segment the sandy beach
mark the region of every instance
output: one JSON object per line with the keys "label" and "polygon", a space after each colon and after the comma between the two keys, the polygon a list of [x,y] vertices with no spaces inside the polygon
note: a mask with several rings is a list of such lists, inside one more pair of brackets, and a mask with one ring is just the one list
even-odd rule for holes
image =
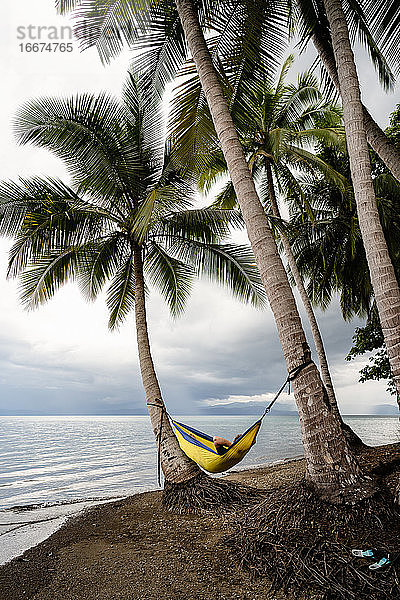
{"label": "sandy beach", "polygon": [[[108,504],[96,506],[71,519],[60,529],[46,540],[0,568],[0,600],[18,600],[22,598],[40,600],[106,600],[173,599],[202,600],[217,595],[222,599],[281,599],[276,593],[268,594],[264,580],[252,581],[250,576],[235,565],[220,540],[232,530],[229,517],[210,515],[179,515],[166,512],[161,503],[161,491],[140,494]],[[300,479],[304,472],[304,461],[300,460],[228,474],[227,478],[254,486],[271,488],[283,486]]]}
{"label": "sandy beach", "polygon": [[[161,502],[161,491],[138,494],[125,499],[93,507],[70,519],[56,532],[44,541],[0,568],[0,600],[146,600],[170,600],[174,599],[201,600],[217,597],[222,600],[292,600],[286,595],[269,591],[268,580],[260,578],[252,578],[250,574],[238,567],[222,539],[232,531],[236,520],[241,514],[237,512],[225,515],[206,514],[202,515],[180,515],[167,512]],[[290,485],[302,479],[305,468],[304,460],[295,460],[244,471],[230,473],[226,478],[261,488],[272,490]],[[367,451],[369,466],[381,464],[390,448],[390,458],[400,460],[400,444]]]}

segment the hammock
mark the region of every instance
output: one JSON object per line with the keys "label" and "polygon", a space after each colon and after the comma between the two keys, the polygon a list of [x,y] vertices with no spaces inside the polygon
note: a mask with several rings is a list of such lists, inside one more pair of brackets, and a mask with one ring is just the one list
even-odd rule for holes
{"label": "hammock", "polygon": [[201,467],[206,470],[212,473],[218,473],[223,472],[239,463],[249,451],[256,442],[256,437],[262,423],[263,418],[270,412],[271,408],[276,401],[287,384],[290,384],[304,368],[311,364],[311,358],[305,357],[305,362],[290,371],[285,381],[275,396],[265,409],[260,419],[258,420],[246,431],[222,454],[219,455],[213,442],[213,438],[209,435],[173,419],[168,413],[163,405],[153,404],[153,406],[157,406],[162,409],[160,428],[158,438],[158,477],[159,485],[161,485],[161,463],[160,444],[164,411],[170,419],[180,446],[184,453]]}
{"label": "hammock", "polygon": [[227,470],[241,461],[255,443],[257,434],[261,425],[262,419],[260,419],[244,433],[222,454],[218,453],[214,444],[212,437],[195,429],[174,420],[171,420],[177,438],[180,446],[184,453],[204,469],[212,473],[219,473]]}

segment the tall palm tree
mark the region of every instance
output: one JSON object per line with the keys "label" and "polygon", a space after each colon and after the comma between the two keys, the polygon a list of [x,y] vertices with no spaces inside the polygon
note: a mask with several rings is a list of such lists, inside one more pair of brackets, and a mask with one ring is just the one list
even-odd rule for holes
{"label": "tall palm tree", "polygon": [[[291,223],[293,230],[290,235],[297,264],[302,275],[308,282],[307,291],[314,304],[318,305],[325,309],[336,295],[339,295],[341,309],[344,319],[350,319],[356,316],[363,318],[373,316],[373,322],[379,324],[365,251],[358,222],[356,206],[352,186],[348,187],[345,193],[333,183],[321,178],[317,180],[312,177],[303,176],[299,182],[312,209],[313,218],[309,219],[298,209],[296,197],[291,198]],[[385,237],[397,276],[400,271],[400,221],[398,209],[400,194],[400,185],[387,170],[382,168],[382,164],[373,157],[373,178],[379,213]],[[334,148],[324,147],[318,152],[321,158],[328,161],[346,177],[350,177],[350,168],[347,154]]]}
{"label": "tall palm tree", "polygon": [[[371,493],[371,482],[362,472],[342,433],[339,419],[332,413],[327,395],[316,366],[310,359],[310,353],[293,294],[287,275],[277,250],[273,235],[266,221],[263,207],[259,200],[225,97],[199,22],[197,6],[190,0],[176,0],[175,6],[188,48],[198,71],[199,77],[211,114],[245,223],[250,241],[272,311],[274,315],[288,371],[293,372],[299,367],[305,365],[292,383],[301,421],[303,442],[307,464],[308,476],[319,493],[333,501],[343,498],[359,499]],[[110,3],[103,3],[107,7],[109,18],[118,17],[118,10],[122,11],[125,23],[135,9],[143,14],[143,4],[115,2],[113,6],[115,10],[110,12]],[[104,24],[101,2],[86,4],[82,9],[87,16],[87,8],[92,9],[92,21],[94,29],[98,31],[97,15]],[[60,2],[66,8],[76,5],[75,1]],[[206,4],[201,9],[208,13],[209,8]],[[249,2],[255,9],[258,3]]]}
{"label": "tall palm tree", "polygon": [[[367,47],[370,56],[379,74],[382,85],[386,90],[393,87],[394,79],[385,57],[387,57],[391,66],[397,71],[399,64],[398,54],[400,9],[397,0],[384,0],[377,2],[373,0],[361,0],[361,2],[347,5],[346,12],[352,41],[358,36],[360,42]],[[300,35],[305,46],[311,38],[318,53],[321,63],[336,91],[340,94],[340,88],[336,62],[332,45],[331,34],[323,1],[313,2],[309,0],[296,0],[297,11],[293,12],[293,27]],[[400,181],[400,152],[382,130],[373,118],[367,108],[363,106],[364,126],[368,142],[396,179]]]}
{"label": "tall palm tree", "polygon": [[342,100],[344,121],[350,165],[359,222],[369,268],[375,298],[384,336],[397,393],[400,394],[400,290],[390,257],[379,216],[372,179],[369,151],[364,125],[364,115],[361,100],[359,83],[348,31],[347,23],[341,0],[323,0],[331,34],[333,50],[337,67],[338,77]]}
{"label": "tall palm tree", "polygon": [[[282,222],[277,196],[276,184],[283,193],[290,189],[294,195],[298,195],[302,210],[307,210],[303,202],[305,198],[301,186],[297,185],[296,170],[323,173],[344,188],[347,184],[345,179],[325,161],[310,150],[311,145],[322,141],[342,145],[341,113],[338,108],[323,99],[317,79],[310,73],[299,74],[297,84],[289,84],[286,80],[287,74],[295,59],[291,54],[284,63],[275,85],[265,70],[262,76],[250,81],[233,95],[231,79],[225,72],[220,72],[221,79],[226,82],[227,93],[231,90],[229,101],[231,113],[252,172],[260,183],[259,190],[262,200],[268,204],[268,209],[276,219],[275,224]],[[171,113],[170,133],[175,154],[183,165],[192,162],[203,188],[209,190],[218,177],[226,175],[226,164],[221,152],[207,107],[201,100],[202,94],[197,76],[187,78],[190,68],[185,68],[185,81],[178,86]],[[322,338],[312,305],[297,267],[285,229],[281,226],[277,230],[293,277],[305,308],[310,323],[320,365],[322,378],[334,411],[339,412]],[[238,206],[230,180],[214,205],[232,208]]]}
{"label": "tall palm tree", "polygon": [[76,279],[86,297],[93,300],[106,285],[110,329],[118,327],[134,307],[140,368],[152,427],[159,447],[162,468],[167,482],[178,483],[190,480],[200,473],[199,467],[182,452],[168,420],[151,353],[147,326],[145,280],[157,287],[175,316],[183,310],[195,274],[204,274],[228,286],[237,297],[259,304],[263,297],[262,286],[250,252],[246,247],[220,243],[228,234],[230,224],[238,225],[242,218],[232,210],[228,216],[222,211],[206,209],[191,209],[192,194],[190,185],[182,179],[169,160],[162,137],[163,125],[159,102],[148,97],[146,81],[130,76],[119,101],[104,93],[99,95],[82,94],[68,99],[50,97],[29,101],[19,112],[14,123],[20,143],[31,143],[50,150],[65,161],[73,181],[72,187],[55,180],[38,178],[3,183],[0,188],[1,214],[0,233],[17,237],[10,252],[9,275],[20,276],[23,302],[32,307],[46,301],[68,280]]}

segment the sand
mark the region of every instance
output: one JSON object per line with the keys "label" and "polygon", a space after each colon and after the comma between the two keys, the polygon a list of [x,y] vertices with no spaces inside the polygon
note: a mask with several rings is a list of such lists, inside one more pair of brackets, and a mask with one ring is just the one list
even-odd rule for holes
{"label": "sand", "polygon": [[[46,540],[0,568],[0,600],[150,600],[207,600],[215,598],[222,600],[292,600],[288,596],[269,591],[267,579],[252,579],[251,575],[238,567],[223,542],[224,537],[231,532],[240,513],[226,516],[209,514],[199,515],[180,515],[167,512],[162,505],[160,491],[135,495],[125,499],[94,507],[71,519]],[[302,479],[305,471],[304,459],[232,473],[226,478],[270,490],[293,484]],[[367,453],[369,466],[379,466],[385,459],[388,446]],[[400,443],[395,448],[396,460],[400,460]],[[389,453],[393,459],[393,445]]]}
{"label": "sand", "polygon": [[[119,600],[169,600],[173,599],[204,600],[217,595],[221,600],[250,599],[282,600],[284,596],[267,593],[265,581],[252,582],[250,577],[235,565],[221,539],[232,530],[232,521],[228,518],[212,515],[178,515],[167,512],[161,504],[161,491],[134,495],[126,499],[92,508],[69,520],[63,527],[42,543],[0,568],[0,600]],[[226,478],[261,487],[282,486],[301,478],[304,472],[304,461],[291,461],[283,464],[231,473]]]}

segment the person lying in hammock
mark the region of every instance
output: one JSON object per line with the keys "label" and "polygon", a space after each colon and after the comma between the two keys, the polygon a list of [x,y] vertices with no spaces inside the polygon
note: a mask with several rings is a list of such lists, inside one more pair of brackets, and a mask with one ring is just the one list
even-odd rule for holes
{"label": "person lying in hammock", "polygon": [[238,434],[234,439],[232,443],[228,440],[222,437],[217,436],[213,436],[213,442],[215,446],[216,450],[219,455],[222,455],[226,453],[230,446],[232,446],[235,441],[242,435]]}

